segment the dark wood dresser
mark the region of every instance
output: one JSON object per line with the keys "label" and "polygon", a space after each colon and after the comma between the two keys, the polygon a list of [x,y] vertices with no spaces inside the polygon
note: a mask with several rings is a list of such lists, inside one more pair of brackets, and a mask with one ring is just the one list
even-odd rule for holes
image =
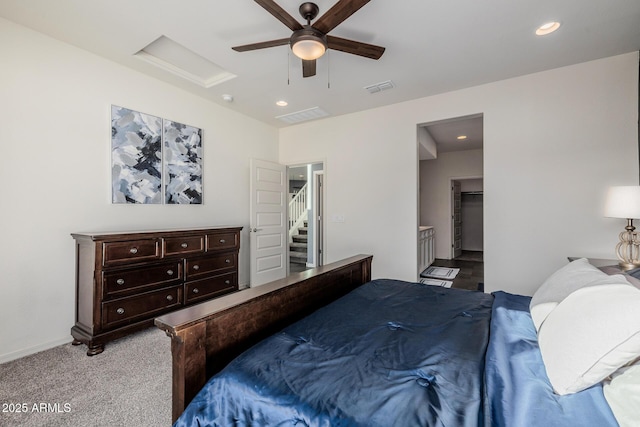
{"label": "dark wood dresser", "polygon": [[138,330],[152,326],[154,317],[192,304],[224,295],[238,290],[238,262],[240,231],[242,227],[211,228],[136,232],[90,233],[72,233],[76,243],[76,323],[71,329],[74,345],[85,343],[88,347],[87,355],[91,356],[102,352],[106,342],[116,339]]}

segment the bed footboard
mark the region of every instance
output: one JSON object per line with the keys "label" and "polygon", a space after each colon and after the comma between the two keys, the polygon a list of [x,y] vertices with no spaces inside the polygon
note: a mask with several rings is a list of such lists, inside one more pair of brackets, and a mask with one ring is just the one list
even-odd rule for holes
{"label": "bed footboard", "polygon": [[172,417],[174,422],[209,378],[226,366],[236,356],[262,339],[342,296],[359,286],[371,280],[371,255],[359,255],[330,264],[292,275],[286,278],[241,291],[156,318],[154,323],[171,338],[172,364]]}

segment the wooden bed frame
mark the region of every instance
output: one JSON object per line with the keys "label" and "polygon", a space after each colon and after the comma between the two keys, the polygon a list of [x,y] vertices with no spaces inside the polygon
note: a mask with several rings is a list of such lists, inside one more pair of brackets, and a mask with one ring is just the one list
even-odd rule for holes
{"label": "wooden bed frame", "polygon": [[371,280],[371,269],[372,255],[359,255],[330,264],[309,270],[253,288],[246,289],[220,298],[164,315],[155,319],[156,326],[166,332],[171,339],[172,363],[172,418],[174,422],[211,376],[226,366],[230,361],[252,345],[344,295],[359,286]]}

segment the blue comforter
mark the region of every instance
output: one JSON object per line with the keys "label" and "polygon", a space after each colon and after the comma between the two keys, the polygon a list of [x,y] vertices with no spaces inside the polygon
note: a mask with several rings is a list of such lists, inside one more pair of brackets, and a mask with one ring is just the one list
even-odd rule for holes
{"label": "blue comforter", "polygon": [[536,331],[529,313],[530,298],[501,292],[495,292],[491,328],[491,336],[486,358],[486,379],[487,395],[486,426],[497,427],[525,426],[530,427],[605,427],[618,425],[604,397],[601,384],[575,394],[560,396],[555,394],[547,377],[538,345]]}
{"label": "blue comforter", "polygon": [[392,280],[374,280],[248,350],[207,383],[178,420],[176,426],[451,426],[478,426],[483,420],[483,382],[485,357],[493,296],[484,293],[442,288]]}
{"label": "blue comforter", "polygon": [[530,298],[501,292],[488,294],[389,280],[375,280],[260,343],[236,359],[206,384],[174,425],[179,426],[443,426],[532,427],[609,427],[617,424],[599,385],[573,395],[559,396],[554,393],[547,377],[538,346],[536,333],[528,309]]}

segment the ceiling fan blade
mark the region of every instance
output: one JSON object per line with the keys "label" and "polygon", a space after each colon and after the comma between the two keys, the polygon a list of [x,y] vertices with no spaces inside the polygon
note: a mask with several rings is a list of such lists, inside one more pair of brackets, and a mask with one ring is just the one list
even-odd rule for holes
{"label": "ceiling fan blade", "polygon": [[302,60],[303,76],[304,77],[310,77],[316,75],[316,60]]}
{"label": "ceiling fan blade", "polygon": [[281,7],[272,0],[255,0],[256,4],[257,3],[293,31],[303,29],[303,27],[300,23]]}
{"label": "ceiling fan blade", "polygon": [[327,44],[330,49],[336,50],[372,59],[380,59],[386,48],[352,40],[327,35]]}
{"label": "ceiling fan blade", "polygon": [[284,45],[289,44],[290,40],[289,38],[283,38],[285,39],[280,39],[250,44],[240,46],[232,47],[232,49],[238,52],[242,52],[267,48]]}
{"label": "ceiling fan blade", "polygon": [[312,26],[323,33],[326,34],[337,26],[370,1],[371,0],[340,0],[320,17]]}

